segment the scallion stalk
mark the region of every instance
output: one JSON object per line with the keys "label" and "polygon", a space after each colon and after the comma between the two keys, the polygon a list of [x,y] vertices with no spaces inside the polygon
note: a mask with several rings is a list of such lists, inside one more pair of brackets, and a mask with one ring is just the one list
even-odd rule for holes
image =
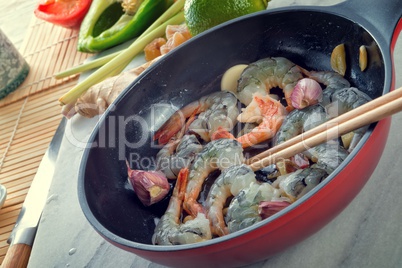
{"label": "scallion stalk", "polygon": [[94,69],[104,65],[108,62],[110,61],[122,52],[123,51],[118,51],[113,53],[99,58],[89,62],[78,65],[66,70],[55,74],[54,77],[57,79],[59,79],[80,73]]}

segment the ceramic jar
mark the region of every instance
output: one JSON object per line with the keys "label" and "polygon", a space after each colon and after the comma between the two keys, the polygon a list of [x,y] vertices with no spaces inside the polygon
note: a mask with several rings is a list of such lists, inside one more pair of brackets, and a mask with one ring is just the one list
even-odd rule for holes
{"label": "ceramic jar", "polygon": [[29,66],[25,60],[22,56],[7,37],[0,29],[0,99],[4,98],[10,93],[17,89],[20,84],[24,81],[27,76],[29,72]]}

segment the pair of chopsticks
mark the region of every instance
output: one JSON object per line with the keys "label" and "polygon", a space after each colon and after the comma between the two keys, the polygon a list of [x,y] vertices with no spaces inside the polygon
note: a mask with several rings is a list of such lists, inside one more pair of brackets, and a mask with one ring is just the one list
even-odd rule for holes
{"label": "pair of chopsticks", "polygon": [[267,150],[247,160],[247,164],[255,171],[275,163],[283,159],[289,158],[299,153],[306,151],[307,148],[311,148],[330,140],[334,139],[359,128],[381,120],[398,112],[402,111],[402,87],[371,101],[348,112],[330,120],[289,140]]}

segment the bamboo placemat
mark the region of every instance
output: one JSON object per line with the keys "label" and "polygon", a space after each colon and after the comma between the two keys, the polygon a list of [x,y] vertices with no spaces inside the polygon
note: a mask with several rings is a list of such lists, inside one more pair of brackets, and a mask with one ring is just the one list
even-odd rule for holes
{"label": "bamboo placemat", "polygon": [[0,100],[0,107],[10,104],[30,95],[55,87],[76,78],[75,76],[62,79],[56,79],[52,76],[58,72],[82,63],[90,54],[78,52],[76,49],[78,31],[63,28],[40,20],[33,17],[31,24],[23,43],[20,51],[30,66],[30,71],[26,79],[18,89],[10,94],[4,99]]}
{"label": "bamboo placemat", "polygon": [[51,76],[55,73],[76,65],[82,62],[91,55],[75,51],[76,47],[78,31],[67,29],[38,20],[34,16],[28,30],[20,51],[30,66],[30,73],[22,85],[15,91],[0,101],[0,181],[7,189],[7,198],[3,207],[0,211],[0,262],[2,262],[8,249],[7,240],[16,221],[32,181],[42,158],[53,136],[62,117],[57,99],[77,83],[78,77],[70,77],[63,80],[56,80]]}

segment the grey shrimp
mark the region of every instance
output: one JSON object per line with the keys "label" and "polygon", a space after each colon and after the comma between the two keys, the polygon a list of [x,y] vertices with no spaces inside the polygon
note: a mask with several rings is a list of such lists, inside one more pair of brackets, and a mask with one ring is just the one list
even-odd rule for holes
{"label": "grey shrimp", "polygon": [[259,203],[266,201],[281,200],[280,191],[271,186],[269,183],[265,183],[253,182],[250,186],[246,188],[239,192],[239,194],[234,197],[230,203],[225,220],[226,220],[229,233],[232,233],[250,226],[262,220],[263,218],[259,212]]}
{"label": "grey shrimp", "polygon": [[274,138],[274,144],[277,145],[294,137],[327,121],[327,115],[324,107],[320,105],[312,105],[300,110],[295,109],[288,114],[284,120],[275,137]]}
{"label": "grey shrimp", "polygon": [[314,147],[307,150],[307,151],[303,153],[315,163],[312,167],[323,169],[328,175],[332,173],[346,158],[349,154],[347,150],[343,147],[340,144],[337,140],[332,140]]}
{"label": "grey shrimp", "polygon": [[212,238],[209,221],[204,214],[198,214],[197,217],[182,224],[180,219],[182,211],[182,207],[188,174],[188,169],[183,169],[179,174],[175,186],[166,211],[157,224],[155,228],[152,240],[153,244],[158,245],[176,245],[194,243],[208,240]]}
{"label": "grey shrimp", "polygon": [[174,113],[155,133],[153,139],[158,140],[159,144],[166,144],[186,123],[187,119],[199,114],[199,117],[192,122],[189,127],[190,131],[198,134],[206,141],[211,140],[212,135],[220,128],[230,131],[236,123],[236,119],[239,113],[237,106],[237,99],[231,92],[223,91],[218,91],[203,97],[196,101],[190,103]]}
{"label": "grey shrimp", "polygon": [[264,95],[269,93],[270,89],[274,87],[279,87],[283,90],[288,106],[292,107],[290,97],[298,80],[302,79],[304,70],[299,66],[287,59],[282,57],[272,57],[261,59],[247,66],[242,73],[238,82],[237,92],[237,96],[240,101],[247,106],[252,100],[253,95],[258,92]]}
{"label": "grey shrimp", "polygon": [[309,167],[304,169],[300,169],[292,173],[282,176],[278,177],[274,184],[282,191],[283,191],[283,195],[287,197],[293,202],[307,193],[321,182],[323,178],[327,176],[326,171],[320,168]]}
{"label": "grey shrimp", "polygon": [[243,163],[244,159],[242,146],[238,141],[230,139],[219,139],[209,142],[197,156],[190,168],[190,172],[185,195],[184,208],[190,216],[196,217],[199,212],[204,213],[204,208],[197,201],[199,195],[201,191],[204,181],[211,172],[217,169],[223,170],[233,165],[238,165]]}
{"label": "grey shrimp", "polygon": [[198,153],[202,150],[202,146],[198,140],[195,135],[184,135],[181,139],[165,145],[158,153],[156,157],[157,166],[156,169],[163,172],[167,178],[171,179],[175,179],[177,175],[182,168],[189,167],[192,162],[195,158]]}
{"label": "grey shrimp", "polygon": [[[301,110],[294,110],[287,115],[276,135],[274,139],[276,145],[290,139],[291,138],[325,122],[332,118],[347,112],[360,106],[372,100],[369,96],[356,88],[352,87],[348,87],[335,90],[327,96],[327,102],[325,106],[321,103],[307,107]],[[366,126],[353,131],[354,135],[348,149],[350,152],[354,149],[368,128],[368,126]]]}
{"label": "grey shrimp", "polygon": [[339,90],[350,87],[350,83],[343,76],[336,72],[330,71],[310,71],[309,73],[308,71],[308,76],[312,79],[313,79],[320,83],[325,85],[326,87],[323,91],[323,97],[321,101],[321,105],[325,106],[331,102],[330,98],[333,93]]}
{"label": "grey shrimp", "polygon": [[349,153],[336,141],[330,141],[308,149],[304,154],[308,156],[315,163],[311,166],[307,168],[298,170],[285,176],[280,176],[273,184],[273,186],[278,187],[292,202],[301,197],[307,193],[321,182],[325,178],[330,174],[345,160]]}
{"label": "grey shrimp", "polygon": [[[354,87],[344,88],[333,93],[330,97],[330,104],[327,105],[326,108],[329,119],[345,113],[354,109],[372,100],[371,97],[366,94],[358,89]],[[351,152],[356,146],[366,132],[369,126],[365,126],[353,131],[353,137],[348,148],[348,151]]]}
{"label": "grey shrimp", "polygon": [[[190,124],[189,128],[189,132],[198,134],[204,141],[208,142],[213,139],[213,135],[219,131],[224,130],[228,131],[232,130],[234,126],[237,122],[237,116],[239,115],[239,111],[237,105],[237,98],[230,92],[222,91],[213,94],[212,96],[214,98],[210,107],[203,112],[199,114],[197,118]],[[211,101],[211,98],[207,99]]]}
{"label": "grey shrimp", "polygon": [[213,234],[220,237],[229,233],[224,220],[223,210],[227,200],[230,196],[235,196],[242,190],[249,187],[251,183],[256,182],[255,174],[249,166],[244,164],[232,166],[223,171],[219,177],[214,182],[211,187],[204,204],[207,213],[207,217],[211,223],[211,230]]}

